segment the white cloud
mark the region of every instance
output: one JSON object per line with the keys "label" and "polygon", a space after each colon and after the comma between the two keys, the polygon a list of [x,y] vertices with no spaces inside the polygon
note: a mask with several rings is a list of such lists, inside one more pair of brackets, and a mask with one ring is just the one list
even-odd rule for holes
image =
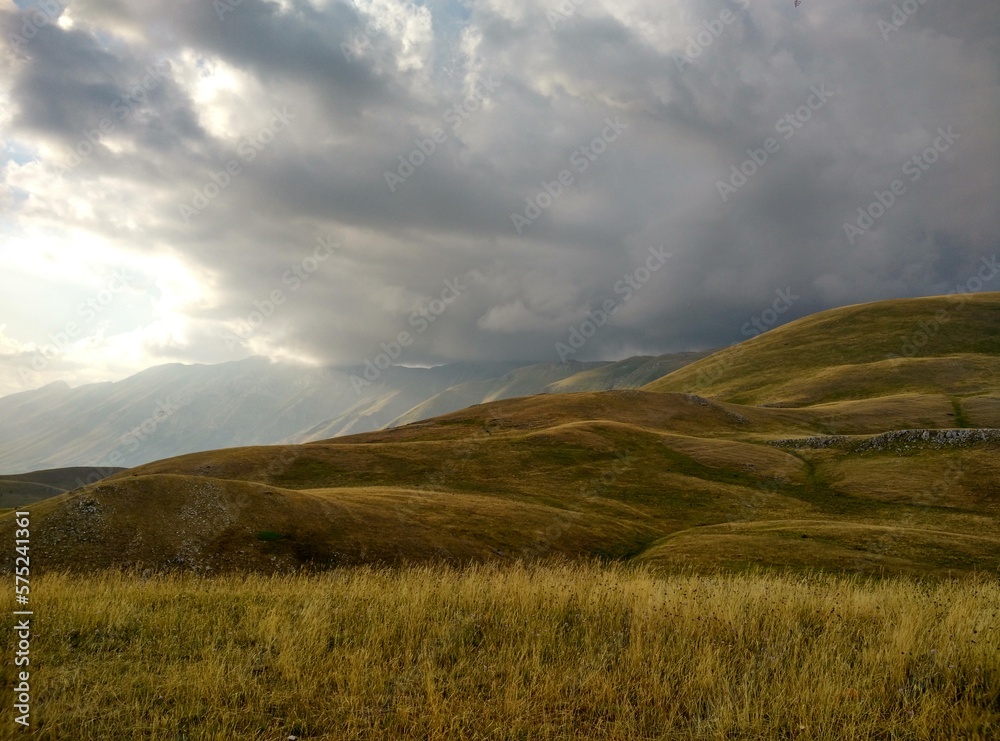
{"label": "white cloud", "polygon": [[434,37],[432,25],[432,15],[429,8],[406,0],[354,0],[355,7],[370,19],[375,28],[389,38],[394,44],[398,72],[425,71],[430,62],[433,51]]}
{"label": "white cloud", "polygon": [[261,109],[268,111],[267,93],[252,74],[228,63],[223,59],[204,55],[192,49],[185,49],[173,66],[175,79],[190,96],[198,116],[199,124],[209,133],[220,140],[234,142],[242,135],[256,132],[260,127]]}

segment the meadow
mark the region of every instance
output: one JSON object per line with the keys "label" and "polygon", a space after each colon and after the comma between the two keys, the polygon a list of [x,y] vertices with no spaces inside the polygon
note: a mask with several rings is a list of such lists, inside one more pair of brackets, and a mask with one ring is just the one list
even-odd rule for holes
{"label": "meadow", "polygon": [[[45,573],[32,584],[34,724],[27,734],[5,721],[6,737],[25,739],[460,739],[988,739],[1000,737],[1000,581],[984,575],[953,580],[763,572],[667,574],[636,565],[553,562],[542,564],[347,568],[317,574],[221,576]],[[1,670],[5,686],[13,686],[13,665],[7,661]],[[8,636],[14,621],[8,610],[0,619]]]}
{"label": "meadow", "polygon": [[[802,319],[680,369],[643,388],[502,399],[392,429],[300,444],[204,451],[138,466],[86,487],[23,506],[30,511],[33,727],[25,734],[12,723],[0,724],[0,738],[81,741],[116,739],[396,740],[903,739],[1000,739],[1000,364],[1000,293],[969,298],[939,297],[842,308]],[[936,327],[918,358],[905,351],[919,327]],[[0,540],[11,543],[19,526],[10,513],[0,514]],[[0,669],[6,687],[14,686],[14,665]],[[8,610],[0,625],[13,636],[14,616]]]}

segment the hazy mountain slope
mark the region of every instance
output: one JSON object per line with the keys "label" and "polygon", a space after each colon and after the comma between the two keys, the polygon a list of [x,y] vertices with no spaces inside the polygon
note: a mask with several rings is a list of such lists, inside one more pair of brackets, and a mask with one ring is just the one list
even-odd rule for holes
{"label": "hazy mountain slope", "polygon": [[98,481],[122,470],[118,468],[104,469],[81,467],[52,469],[12,475],[0,474],[0,509],[18,507],[66,492]]}
{"label": "hazy mountain slope", "polygon": [[748,404],[781,404],[791,406],[910,393],[972,397],[995,393],[1000,372],[1000,292],[887,301],[834,309],[797,320],[694,363],[644,387],[653,391],[683,391]]}
{"label": "hazy mountain slope", "polygon": [[624,388],[637,388],[710,355],[713,351],[671,353],[655,357],[639,356],[583,370],[565,379],[549,384],[543,392],[549,393],[566,393],[610,390]]}
{"label": "hazy mountain slope", "polygon": [[[116,383],[93,384],[73,389],[62,383],[0,398],[0,417],[8,422],[0,428],[0,469],[17,472],[71,465],[127,467],[188,452],[254,444],[292,443],[358,433],[425,418],[488,400],[546,392],[554,381],[566,382],[551,389],[558,391],[639,385],[657,368],[680,362],[667,355],[660,359],[635,358],[619,363],[591,363],[543,364],[524,367],[519,363],[456,363],[430,368],[388,367],[369,381],[363,368],[309,368],[271,363],[261,357],[213,366],[172,364],[154,367]],[[601,375],[579,375],[599,370]]]}
{"label": "hazy mountain slope", "polygon": [[313,369],[272,363],[260,357],[212,366],[174,364],[154,367],[116,383],[93,384],[71,389],[63,383],[0,398],[0,470],[19,472],[71,465],[128,467],[152,460],[193,451],[243,445],[308,439],[309,431],[322,421],[334,417],[346,419],[339,432],[378,429],[416,404],[454,384],[505,373],[513,364],[456,364],[429,369],[392,367],[383,372],[377,382],[355,394],[349,379],[353,369]]}
{"label": "hazy mountain slope", "polygon": [[605,363],[585,363],[571,360],[563,364],[537,364],[516,369],[498,378],[455,385],[419,404],[393,420],[392,425],[397,426],[445,414],[488,401],[546,393],[546,389],[553,383],[575,375],[584,370],[609,365]]}
{"label": "hazy mountain slope", "polygon": [[653,357],[640,356],[613,362],[583,362],[571,360],[561,364],[539,364],[519,368],[497,379],[456,385],[418,405],[393,421],[393,427],[437,416],[485,402],[539,394],[608,390],[620,388],[636,388],[704,356],[709,353],[676,353]]}
{"label": "hazy mountain slope", "polygon": [[91,384],[75,389],[46,389],[0,398],[0,416],[11,421],[0,430],[0,469],[19,470],[65,465],[128,466],[167,455],[194,450],[228,446],[237,442],[275,441],[298,430],[304,421],[295,409],[337,410],[338,391],[343,389],[343,379],[333,375],[273,365],[261,358],[214,366],[184,366],[178,364],[154,367],[116,383]]}
{"label": "hazy mountain slope", "polygon": [[[347,391],[345,408],[336,415],[328,418],[318,417],[308,426],[297,431],[295,435],[282,439],[281,442],[299,442],[381,429],[394,423],[396,419],[414,407],[452,387],[481,382],[507,373],[521,364],[515,363],[490,363],[486,364],[456,363],[428,369],[397,367],[390,367],[383,371],[376,380],[363,387],[358,395],[350,384]],[[359,369],[355,374],[357,378],[363,378]]]}

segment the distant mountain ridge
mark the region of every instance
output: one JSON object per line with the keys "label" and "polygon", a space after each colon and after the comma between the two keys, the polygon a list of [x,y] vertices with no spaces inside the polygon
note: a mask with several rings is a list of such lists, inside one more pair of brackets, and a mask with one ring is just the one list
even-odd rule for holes
{"label": "distant mountain ridge", "polygon": [[[612,363],[590,362],[534,365],[516,369],[499,378],[456,385],[414,407],[393,422],[393,426],[410,423],[460,410],[474,404],[538,394],[582,392],[637,388],[660,378],[691,363],[708,356],[711,352],[687,352],[655,357],[636,357]],[[566,374],[567,366],[571,369],[579,366],[579,371]],[[539,389],[539,382],[551,381]]]}
{"label": "distant mountain ridge", "polygon": [[81,486],[93,483],[123,470],[119,468],[98,469],[85,467],[52,469],[13,475],[0,474],[0,509],[5,509],[19,507],[70,491]]}
{"label": "distant mountain ridge", "polygon": [[0,398],[0,471],[12,474],[69,466],[129,467],[185,453],[239,446],[302,442],[376,430],[426,418],[485,401],[534,394],[633,387],[647,383],[703,355],[686,353],[655,358],[639,357],[617,362],[568,362],[564,364],[482,363],[455,363],[429,368],[389,367],[358,392],[350,379],[364,372],[359,368],[311,368],[275,363],[259,357],[215,365],[170,364],[153,367],[118,382],[96,383],[71,389],[64,381]]}

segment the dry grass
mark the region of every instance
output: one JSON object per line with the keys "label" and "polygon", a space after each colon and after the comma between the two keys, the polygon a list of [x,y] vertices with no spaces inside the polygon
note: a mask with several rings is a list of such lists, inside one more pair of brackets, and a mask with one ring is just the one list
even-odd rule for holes
{"label": "dry grass", "polygon": [[972,397],[995,393],[1000,364],[1000,292],[894,300],[838,308],[801,318],[682,368],[643,387],[655,392],[689,392],[742,404],[777,404],[800,407],[822,403],[903,394],[943,394]]}
{"label": "dry grass", "polygon": [[643,552],[638,558],[664,569],[688,568],[706,571],[722,569],[736,571],[770,568],[781,571],[848,573],[878,576],[889,574],[949,578],[966,573],[969,560],[992,564],[990,574],[1000,574],[993,566],[1000,552],[1000,543],[993,537],[935,530],[932,516],[921,522],[907,520],[878,525],[803,520],[757,521],[693,528],[666,537]]}
{"label": "dry grass", "polygon": [[[422,567],[402,570],[351,569],[310,576],[142,577],[105,574],[87,576],[45,575],[33,583],[36,636],[32,647],[38,725],[18,738],[45,739],[349,739],[986,739],[1000,736],[1000,582],[986,578],[932,582],[764,574],[659,576],[648,570],[580,564],[539,566]],[[2,670],[5,684],[12,679],[9,661]],[[10,612],[0,618],[9,636]]]}

